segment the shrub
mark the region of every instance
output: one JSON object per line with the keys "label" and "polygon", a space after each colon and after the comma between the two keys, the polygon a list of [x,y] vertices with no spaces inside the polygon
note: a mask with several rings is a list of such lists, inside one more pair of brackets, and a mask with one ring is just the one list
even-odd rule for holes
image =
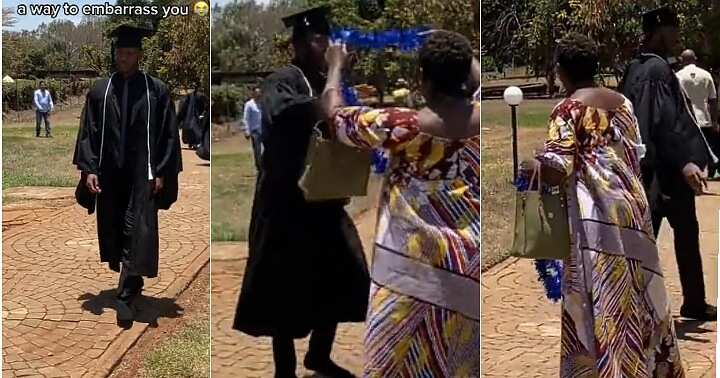
{"label": "shrub", "polygon": [[242,108],[245,102],[250,98],[253,85],[247,85],[223,84],[212,87],[211,97],[213,122],[221,122],[230,119],[239,119],[242,115]]}

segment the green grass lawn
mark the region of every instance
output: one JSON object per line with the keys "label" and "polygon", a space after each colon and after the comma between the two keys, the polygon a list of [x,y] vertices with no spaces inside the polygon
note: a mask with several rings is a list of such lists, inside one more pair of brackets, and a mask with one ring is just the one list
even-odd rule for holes
{"label": "green grass lawn", "polygon": [[[482,164],[481,168],[482,180],[482,269],[486,270],[508,257],[512,241],[514,210],[514,196],[515,190],[511,184],[512,174],[512,144],[509,109],[502,101],[482,101]],[[530,100],[523,103],[518,109],[519,119],[518,151],[521,161],[533,156],[534,152],[542,147],[546,134],[547,120],[553,107],[560,100]]]}
{"label": "green grass lawn", "polygon": [[150,378],[195,378],[208,377],[210,373],[210,350],[211,342],[209,321],[203,320],[190,324],[178,333],[162,343],[145,358],[144,365],[146,376]]}
{"label": "green grass lawn", "polygon": [[[547,124],[552,108],[561,100],[557,99],[550,100],[526,100],[517,109],[519,127],[524,128],[545,128]],[[510,130],[511,122],[511,111],[509,106],[502,100],[488,100],[481,103],[481,121],[482,127],[495,126],[506,127]]]}
{"label": "green grass lawn", "polygon": [[212,143],[212,241],[246,241],[247,237],[255,185],[255,169],[251,145],[241,136],[236,136]]}
{"label": "green grass lawn", "polygon": [[77,121],[70,121],[60,122],[53,125],[53,138],[35,138],[35,123],[23,123],[7,124],[3,128],[2,140],[3,146],[2,158],[3,166],[3,189],[12,187],[27,186],[46,186],[67,187],[76,186],[79,175],[72,163],[73,152],[78,129]]}

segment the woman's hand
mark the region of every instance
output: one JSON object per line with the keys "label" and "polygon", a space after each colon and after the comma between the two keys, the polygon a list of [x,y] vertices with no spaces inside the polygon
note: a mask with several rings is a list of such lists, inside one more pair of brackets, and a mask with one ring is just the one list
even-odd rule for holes
{"label": "woman's hand", "polygon": [[348,60],[348,53],[346,44],[339,42],[331,42],[330,45],[326,51],[325,56],[326,61],[330,69],[337,68],[343,68]]}

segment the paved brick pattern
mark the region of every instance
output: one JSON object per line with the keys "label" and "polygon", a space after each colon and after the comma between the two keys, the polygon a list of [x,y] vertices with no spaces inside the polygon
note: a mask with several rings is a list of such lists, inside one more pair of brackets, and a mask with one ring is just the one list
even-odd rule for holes
{"label": "paved brick pattern", "polygon": [[[560,344],[560,305],[552,303],[545,299],[542,285],[536,279],[536,273],[531,261],[511,258],[482,274],[482,371],[484,377],[549,377],[558,375]],[[715,377],[716,323],[691,322],[676,317],[676,327],[686,371],[688,377]],[[708,300],[715,304],[717,296],[718,212],[720,208],[720,197],[701,197],[698,201],[698,214],[700,222],[705,280]],[[668,289],[670,293],[673,315],[678,316],[682,299],[673,246],[672,232],[668,225],[664,223],[659,239],[660,255]],[[711,190],[718,191],[720,184],[711,183]]]}
{"label": "paved brick pattern", "polygon": [[[247,247],[243,244],[213,244],[212,253],[211,287],[212,309],[212,378],[261,378],[272,377],[273,371],[271,338],[253,338],[232,329],[233,317],[247,258]],[[358,375],[362,374],[363,354],[362,343],[364,332],[364,323],[346,323],[340,325],[333,349],[333,358],[337,363]],[[374,231],[375,210],[371,210],[358,217],[356,223],[368,256]],[[307,339],[295,340],[298,362],[297,374],[301,377],[311,375],[302,366],[302,359],[307,349]]]}
{"label": "paved brick pattern", "polygon": [[113,302],[118,276],[98,261],[95,216],[88,216],[86,211],[77,205],[62,208],[41,217],[13,215],[12,220],[23,219],[30,221],[16,222],[3,232],[3,377],[37,376],[54,377],[104,377],[147,326],[156,326],[157,318],[182,316],[182,309],[172,301],[177,290],[168,290],[190,280],[194,273],[187,270],[199,269],[197,260],[208,254],[209,226],[209,168],[200,161],[192,151],[183,151],[184,171],[181,175],[180,199],[169,212],[160,212],[160,262],[159,277],[146,281],[145,297],[139,303],[139,312],[132,328],[125,330],[116,324]]}

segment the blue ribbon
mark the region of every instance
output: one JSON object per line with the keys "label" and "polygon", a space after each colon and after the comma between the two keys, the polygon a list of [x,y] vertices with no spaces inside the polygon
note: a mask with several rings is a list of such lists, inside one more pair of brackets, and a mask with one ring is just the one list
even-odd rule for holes
{"label": "blue ribbon", "polygon": [[430,28],[420,27],[419,28],[403,29],[392,29],[381,31],[364,31],[352,28],[338,28],[332,31],[331,36],[333,40],[345,43],[349,46],[359,49],[366,50],[384,50],[388,48],[396,48],[404,52],[411,52],[418,49],[423,43],[426,37],[425,33]]}
{"label": "blue ribbon", "polygon": [[[381,31],[371,31],[365,32],[358,29],[350,28],[338,28],[332,31],[331,36],[333,40],[342,42],[353,48],[364,50],[378,51],[382,51],[388,48],[396,48],[403,52],[408,53],[419,49],[422,45],[426,37],[423,33],[428,31],[428,28],[420,27],[421,28],[401,29],[392,29]],[[372,155],[372,163],[373,171],[377,174],[383,174],[387,169],[389,158],[386,151],[382,149],[375,149]],[[342,94],[347,105],[352,106],[357,106],[361,105],[358,99],[356,91],[346,83],[343,83]]]}
{"label": "blue ribbon", "polygon": [[546,293],[547,298],[554,302],[556,302],[562,298],[562,289],[561,291],[562,284],[563,266],[561,260],[535,260],[535,267],[538,274],[538,280],[542,282]]}

